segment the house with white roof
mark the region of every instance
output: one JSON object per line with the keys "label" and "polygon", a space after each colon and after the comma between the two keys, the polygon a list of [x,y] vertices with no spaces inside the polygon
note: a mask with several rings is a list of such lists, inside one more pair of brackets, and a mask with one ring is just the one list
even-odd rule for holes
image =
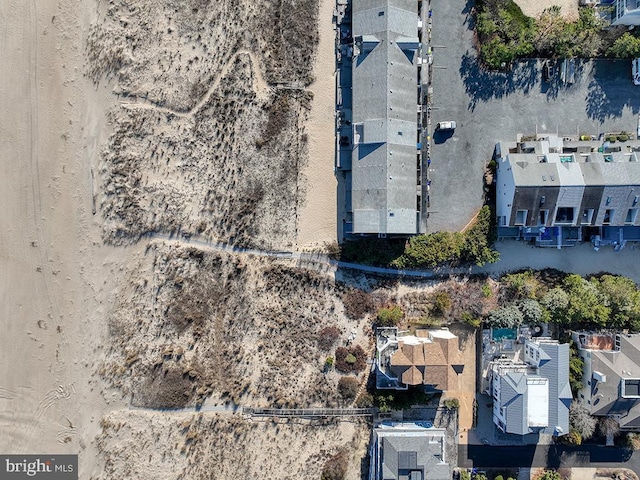
{"label": "house with white roof", "polygon": [[524,346],[524,357],[521,362],[513,359],[496,359],[491,366],[491,394],[493,398],[493,421],[502,432],[520,435],[539,433],[560,436],[569,433],[569,409],[572,399],[569,381],[569,345],[547,338],[527,339]]}

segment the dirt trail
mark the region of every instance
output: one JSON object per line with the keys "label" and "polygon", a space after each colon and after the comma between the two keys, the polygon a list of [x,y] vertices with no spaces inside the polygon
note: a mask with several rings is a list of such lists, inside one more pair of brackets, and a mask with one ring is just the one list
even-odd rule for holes
{"label": "dirt trail", "polygon": [[183,118],[190,117],[200,110],[208,101],[211,96],[219,86],[221,81],[228,75],[236,60],[241,55],[247,55],[250,59],[252,67],[252,76],[253,82],[252,86],[258,98],[265,100],[269,98],[270,93],[273,89],[265,82],[260,66],[260,61],[253,52],[246,50],[240,50],[235,53],[223,67],[220,73],[212,83],[203,97],[188,111],[182,111],[160,106],[142,97],[126,97],[135,101],[121,101],[120,104],[126,108],[148,108]]}

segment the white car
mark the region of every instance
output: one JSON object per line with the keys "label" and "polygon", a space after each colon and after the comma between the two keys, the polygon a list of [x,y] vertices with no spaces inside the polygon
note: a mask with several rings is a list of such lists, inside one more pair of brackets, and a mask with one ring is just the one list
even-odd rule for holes
{"label": "white car", "polygon": [[454,130],[456,127],[456,122],[454,121],[442,121],[444,122],[439,122],[436,126],[437,131],[438,130]]}
{"label": "white car", "polygon": [[636,85],[640,85],[640,58],[635,58],[637,59],[632,60],[632,73],[633,83]]}

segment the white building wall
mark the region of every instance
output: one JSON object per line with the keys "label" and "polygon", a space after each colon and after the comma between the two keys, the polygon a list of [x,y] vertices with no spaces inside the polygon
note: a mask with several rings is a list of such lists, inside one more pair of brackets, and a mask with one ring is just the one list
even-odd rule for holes
{"label": "white building wall", "polygon": [[504,225],[500,223],[500,218],[505,217],[507,226],[511,217],[512,207],[512,203],[515,193],[515,182],[511,165],[509,164],[508,155],[505,157],[498,158],[497,183],[496,212],[499,227]]}

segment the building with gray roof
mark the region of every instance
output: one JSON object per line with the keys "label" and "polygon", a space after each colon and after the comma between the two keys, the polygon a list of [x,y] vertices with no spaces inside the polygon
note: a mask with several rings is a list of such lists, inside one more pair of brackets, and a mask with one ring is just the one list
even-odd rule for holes
{"label": "building with gray roof", "polygon": [[371,446],[370,480],[449,480],[451,476],[450,467],[445,458],[445,440],[446,430],[437,428],[423,422],[407,423],[389,423],[385,422],[374,428]]}
{"label": "building with gray roof", "polygon": [[572,398],[569,382],[569,346],[547,338],[537,338],[525,342],[523,359],[516,361],[512,359],[504,360],[498,359],[491,367],[492,382],[491,387],[493,399],[493,421],[499,429],[506,433],[521,435],[537,433],[559,436],[569,433],[569,408]]}
{"label": "building with gray roof", "polygon": [[499,236],[534,240],[540,246],[550,246],[559,247],[572,245],[584,239],[593,239],[596,245],[613,243],[623,246],[626,241],[640,241],[640,154],[636,152],[609,151],[606,147],[593,145],[589,142],[566,142],[555,136],[546,136],[535,141],[517,142],[514,149],[502,143],[495,147],[498,167],[497,176],[496,210]]}
{"label": "building with gray roof", "polygon": [[579,399],[590,411],[591,415],[614,417],[618,422],[622,431],[640,431],[640,334],[631,335],[616,333],[602,333],[574,332],[573,337],[578,347],[580,355],[584,361],[583,378],[583,387],[578,393]]}
{"label": "building with gray roof", "polygon": [[352,129],[351,196],[352,232],[356,234],[393,234],[406,235],[420,233],[420,188],[421,166],[418,135],[419,102],[418,97],[418,67],[420,55],[420,41],[418,35],[418,0],[352,0],[352,30],[354,41],[352,65]]}

